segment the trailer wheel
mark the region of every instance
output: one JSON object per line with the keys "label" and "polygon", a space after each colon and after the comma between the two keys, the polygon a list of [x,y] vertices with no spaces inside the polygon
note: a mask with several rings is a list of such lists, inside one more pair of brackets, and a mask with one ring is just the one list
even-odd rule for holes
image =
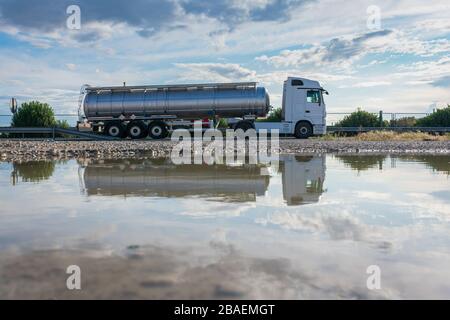
{"label": "trailer wheel", "polygon": [[162,139],[166,137],[167,137],[168,133],[167,128],[165,123],[161,121],[154,121],[149,124],[148,132],[149,130],[149,136],[154,139]]}
{"label": "trailer wheel", "polygon": [[111,136],[111,137],[122,138],[125,136],[125,132],[126,132],[124,125],[120,122],[119,122],[113,121],[115,122],[110,122],[106,123],[104,131],[105,134]]}
{"label": "trailer wheel", "polygon": [[246,132],[246,131],[254,128],[252,124],[248,121],[241,121],[237,123],[235,127],[235,131],[240,129]]}
{"label": "trailer wheel", "polygon": [[296,125],[295,132],[294,134],[297,139],[307,139],[312,136],[313,132],[313,130],[312,126],[309,122],[301,121]]}
{"label": "trailer wheel", "polygon": [[128,136],[132,139],[141,139],[147,136],[148,132],[147,131],[147,126],[141,121],[133,121],[128,124],[127,128],[127,132]]}

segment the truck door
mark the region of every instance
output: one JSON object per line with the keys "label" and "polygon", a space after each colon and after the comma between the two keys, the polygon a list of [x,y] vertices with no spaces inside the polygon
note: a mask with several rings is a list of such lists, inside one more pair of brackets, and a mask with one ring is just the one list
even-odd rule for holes
{"label": "truck door", "polygon": [[306,91],[302,88],[303,82],[299,80],[294,79],[286,86],[284,94],[285,104],[287,108],[285,110],[285,115],[284,120],[295,123],[300,120],[305,119],[306,95]]}
{"label": "truck door", "polygon": [[325,108],[325,103],[324,103],[321,90],[317,89],[306,89],[306,100],[305,115],[305,119],[309,120],[313,125],[322,125],[324,120]]}

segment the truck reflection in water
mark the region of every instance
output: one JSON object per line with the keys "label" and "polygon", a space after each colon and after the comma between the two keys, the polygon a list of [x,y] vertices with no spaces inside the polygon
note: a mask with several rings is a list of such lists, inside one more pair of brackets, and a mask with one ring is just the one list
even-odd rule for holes
{"label": "truck reflection in water", "polygon": [[283,194],[284,199],[288,205],[302,205],[302,204],[318,202],[320,197],[324,191],[323,187],[325,176],[325,156],[299,156],[289,155],[280,159],[280,167],[282,176]]}
{"label": "truck reflection in water", "polygon": [[[233,166],[221,165],[173,165],[170,159],[160,159],[156,160],[92,160],[80,164],[80,176],[81,186],[87,196],[162,197],[187,197],[192,196],[227,202],[255,202],[258,196],[264,196],[268,189],[270,180],[275,178],[267,174],[269,168],[264,164],[254,165]],[[283,194],[284,201],[289,205],[299,205],[317,202],[323,192],[323,185],[325,177],[325,156],[305,156],[284,155],[280,157],[279,172],[274,175],[281,173]]]}

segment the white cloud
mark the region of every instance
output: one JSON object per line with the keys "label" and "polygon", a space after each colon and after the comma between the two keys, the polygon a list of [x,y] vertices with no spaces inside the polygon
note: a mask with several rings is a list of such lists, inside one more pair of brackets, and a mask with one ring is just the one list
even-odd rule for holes
{"label": "white cloud", "polygon": [[366,82],[361,82],[355,83],[351,85],[344,85],[338,87],[340,88],[368,88],[382,86],[388,86],[392,84],[392,82],[386,81],[364,81]]}
{"label": "white cloud", "polygon": [[193,80],[204,81],[204,79],[209,79],[214,82],[241,81],[251,80],[256,78],[256,72],[243,67],[238,64],[222,63],[176,63],[175,66],[182,69],[187,70],[181,72],[181,79],[186,80]]}
{"label": "white cloud", "polygon": [[67,69],[70,69],[68,70],[72,71],[76,70],[76,66],[77,68],[76,64],[71,63],[67,63],[66,65]]}

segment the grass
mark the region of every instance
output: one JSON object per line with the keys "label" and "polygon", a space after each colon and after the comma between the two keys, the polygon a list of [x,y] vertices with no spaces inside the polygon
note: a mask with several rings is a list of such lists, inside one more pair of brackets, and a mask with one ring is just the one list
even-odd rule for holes
{"label": "grass", "polygon": [[339,136],[341,135],[329,133],[325,133],[327,134],[320,136],[314,139],[316,139],[326,141],[330,141],[335,140],[341,137]]}
{"label": "grass", "polygon": [[449,135],[434,135],[422,132],[400,132],[402,133],[391,131],[373,131],[359,134],[355,137],[356,140],[365,141],[390,141],[388,140],[395,141],[405,140],[424,141],[446,141],[450,139]]}
{"label": "grass", "polygon": [[445,135],[434,135],[426,133],[420,132],[403,132],[403,133],[391,131],[370,131],[372,132],[362,133],[353,136],[349,136],[343,133],[328,133],[316,139],[324,141],[331,141],[341,139],[351,140],[366,141],[399,141],[403,140],[412,141],[446,141],[450,140],[450,133]]}

